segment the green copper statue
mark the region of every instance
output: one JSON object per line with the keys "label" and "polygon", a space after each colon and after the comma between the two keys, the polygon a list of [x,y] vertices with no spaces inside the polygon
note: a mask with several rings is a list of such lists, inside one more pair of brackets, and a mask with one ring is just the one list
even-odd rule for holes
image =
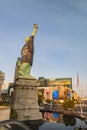
{"label": "green copper statue", "polygon": [[23,47],[21,51],[21,58],[18,58],[16,65],[15,79],[18,78],[33,78],[30,74],[30,72],[33,62],[34,46],[34,37],[37,31],[38,27],[38,25],[36,24],[34,24],[34,28],[31,36],[27,37],[26,36],[25,42],[26,40],[26,43]]}

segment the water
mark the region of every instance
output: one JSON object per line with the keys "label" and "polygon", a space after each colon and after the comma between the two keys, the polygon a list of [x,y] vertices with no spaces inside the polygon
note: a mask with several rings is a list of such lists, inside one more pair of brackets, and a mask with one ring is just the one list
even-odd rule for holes
{"label": "water", "polygon": [[85,121],[70,115],[65,115],[57,113],[51,113],[45,112],[43,115],[44,122],[41,124],[34,127],[34,125],[31,125],[31,130],[87,130],[87,122],[85,122]]}

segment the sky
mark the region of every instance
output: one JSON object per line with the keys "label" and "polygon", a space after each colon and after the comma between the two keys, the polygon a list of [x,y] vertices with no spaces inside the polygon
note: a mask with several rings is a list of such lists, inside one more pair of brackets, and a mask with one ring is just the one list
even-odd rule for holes
{"label": "sky", "polygon": [[[16,0],[0,0],[0,70],[4,72],[5,74],[5,83],[10,82],[14,82],[15,64],[16,66],[17,57],[21,57],[21,50],[25,43],[25,40],[26,36],[30,36],[32,32],[34,23],[38,24],[38,30],[34,40],[34,56],[33,65],[31,71],[31,75],[37,78],[38,80],[38,77],[53,78],[64,78],[71,77],[72,81],[73,89],[80,92],[82,94],[86,96],[87,96],[86,92],[87,88],[87,0]],[[76,85],[77,81],[77,72],[79,75],[79,84],[78,89]]]}

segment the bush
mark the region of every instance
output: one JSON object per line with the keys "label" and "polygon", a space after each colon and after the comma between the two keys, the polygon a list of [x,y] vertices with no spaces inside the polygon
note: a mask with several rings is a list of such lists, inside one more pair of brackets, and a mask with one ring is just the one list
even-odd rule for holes
{"label": "bush", "polygon": [[45,101],[50,104],[52,101],[53,100],[48,99],[46,100]]}
{"label": "bush", "polygon": [[42,103],[43,97],[39,95],[38,98],[38,104],[40,105]]}
{"label": "bush", "polygon": [[16,111],[14,110],[13,105],[6,100],[5,99],[1,99],[3,100],[0,100],[0,106],[10,106],[10,119],[17,119],[18,116]]}
{"label": "bush", "polygon": [[75,105],[74,100],[68,99],[66,100],[64,100],[66,101],[62,104],[63,108],[72,108],[73,109]]}
{"label": "bush", "polygon": [[16,111],[14,110],[13,106],[11,106],[10,119],[17,119],[18,115]]}

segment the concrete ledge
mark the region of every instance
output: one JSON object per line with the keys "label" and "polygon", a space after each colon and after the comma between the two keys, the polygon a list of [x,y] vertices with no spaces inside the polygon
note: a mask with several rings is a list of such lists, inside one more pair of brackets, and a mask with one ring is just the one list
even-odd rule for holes
{"label": "concrete ledge", "polygon": [[10,119],[10,107],[8,106],[0,106],[0,121],[2,121]]}

